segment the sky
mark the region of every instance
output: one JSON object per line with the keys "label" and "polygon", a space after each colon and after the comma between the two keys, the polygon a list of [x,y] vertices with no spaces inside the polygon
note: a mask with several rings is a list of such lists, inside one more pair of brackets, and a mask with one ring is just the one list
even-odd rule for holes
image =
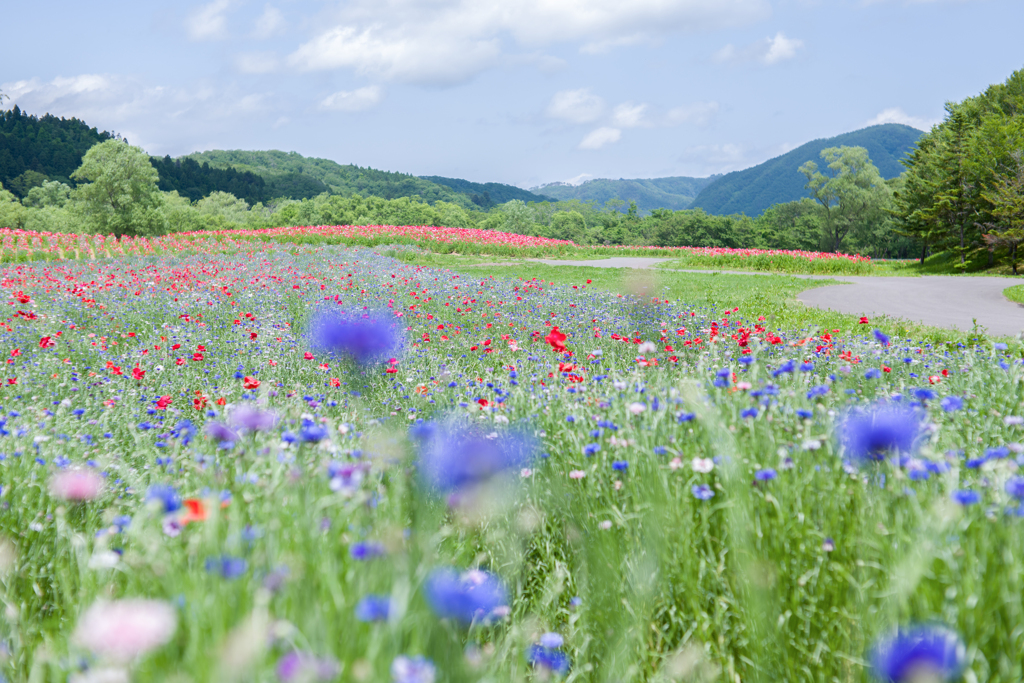
{"label": "sky", "polygon": [[808,142],[880,123],[902,123],[926,130],[943,118],[944,103],[973,96],[1024,67],[1024,2],[1013,0],[268,0],[52,2],[38,0],[5,8],[0,90],[27,113],[76,117],[99,129],[119,133],[151,154],[176,156],[212,149],[277,149],[377,169],[532,187],[555,181],[578,183],[591,178],[701,177],[747,168]]}

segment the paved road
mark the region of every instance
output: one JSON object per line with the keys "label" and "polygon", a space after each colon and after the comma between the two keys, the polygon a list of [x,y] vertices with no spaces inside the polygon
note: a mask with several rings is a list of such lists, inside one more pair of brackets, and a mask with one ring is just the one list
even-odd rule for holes
{"label": "paved road", "polygon": [[[804,279],[836,279],[848,284],[819,287],[801,292],[797,298],[807,305],[848,314],[872,316],[885,315],[917,321],[931,326],[971,330],[974,319],[991,334],[1010,336],[1024,332],[1024,307],[1008,300],[1001,294],[1004,289],[1018,283],[1014,279],[995,277],[932,276],[908,277],[794,275]],[[616,257],[608,259],[589,261],[562,261],[547,259],[530,259],[544,264],[620,268],[650,268],[669,259],[638,257]],[[740,271],[722,271],[690,270],[685,272],[709,273],[713,272],[736,273]],[[767,273],[747,273],[751,275],[763,275]]]}

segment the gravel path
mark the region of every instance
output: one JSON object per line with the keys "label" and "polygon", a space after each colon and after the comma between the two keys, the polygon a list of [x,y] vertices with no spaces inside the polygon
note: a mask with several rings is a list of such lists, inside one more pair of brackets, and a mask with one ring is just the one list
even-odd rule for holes
{"label": "gravel path", "polygon": [[[889,315],[938,327],[971,330],[974,319],[991,334],[1006,336],[1016,335],[1024,331],[1024,307],[1005,298],[1001,291],[1019,282],[1009,278],[992,277],[938,276],[904,277],[792,275],[804,279],[833,279],[848,283],[805,290],[798,295],[798,300],[810,306],[843,313],[864,316]],[[602,260],[582,261],[563,261],[547,259],[530,259],[544,264],[617,268],[650,268],[669,259],[638,257],[616,257]],[[763,275],[768,273],[745,273],[738,271],[685,270],[681,272]]]}

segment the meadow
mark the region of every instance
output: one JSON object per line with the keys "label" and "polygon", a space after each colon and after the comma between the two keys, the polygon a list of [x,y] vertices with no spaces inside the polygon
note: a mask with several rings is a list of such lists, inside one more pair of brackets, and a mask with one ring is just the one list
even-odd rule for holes
{"label": "meadow", "polygon": [[503,268],[476,265],[502,253],[493,244],[446,255],[403,240],[348,246],[297,232],[294,240],[183,236],[102,244],[76,237],[3,266],[5,376],[0,379],[0,581],[4,610],[0,670],[10,681],[496,681],[1017,681],[1024,678],[1024,537],[1021,342],[804,310],[791,298],[808,283],[785,277],[624,272],[518,263]]}

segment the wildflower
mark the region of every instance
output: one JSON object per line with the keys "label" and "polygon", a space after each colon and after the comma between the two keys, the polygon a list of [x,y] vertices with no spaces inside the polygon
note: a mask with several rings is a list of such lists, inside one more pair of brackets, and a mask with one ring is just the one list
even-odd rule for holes
{"label": "wildflower", "polygon": [[526,655],[527,662],[536,668],[554,675],[563,676],[569,672],[571,663],[568,655],[558,649],[560,645],[552,647],[544,645],[544,638],[550,636],[557,636],[560,643],[562,638],[556,634],[545,634],[542,638],[540,644],[533,645],[527,650]]}
{"label": "wildflower", "polygon": [[132,376],[134,380],[140,381],[145,377],[146,372],[137,366],[132,369]]}
{"label": "wildflower", "polygon": [[775,469],[769,468],[764,468],[766,469],[761,469],[755,472],[755,481],[769,481],[777,478],[777,473]]}
{"label": "wildflower", "polygon": [[967,506],[979,503],[981,499],[980,493],[979,492],[967,489],[955,490],[951,495],[951,498],[956,502],[963,506]]}
{"label": "wildflower", "polygon": [[927,680],[950,681],[957,679],[963,667],[966,651],[963,643],[955,632],[942,626],[920,626],[905,630],[900,630],[876,644],[871,654],[872,667],[876,676],[887,683],[908,683]]}
{"label": "wildflower", "polygon": [[803,409],[797,409],[796,414],[799,418],[804,419],[811,419],[813,416],[813,412],[809,410]]}
{"label": "wildflower", "polygon": [[257,389],[260,385],[260,381],[252,376],[245,376],[243,379],[243,387],[247,390],[252,390]]}
{"label": "wildflower", "polygon": [[548,344],[552,346],[553,350],[559,353],[563,353],[567,350],[564,343],[567,339],[567,336],[559,330],[558,326],[554,326],[549,333],[544,339]]}
{"label": "wildflower", "polygon": [[1006,492],[1011,496],[1020,500],[1024,500],[1024,477],[1015,476],[1006,481],[1005,488]]}
{"label": "wildflower", "polygon": [[158,398],[155,404],[156,409],[164,410],[171,405],[172,401],[172,397],[168,395],[165,395]]}
{"label": "wildflower", "polygon": [[601,530],[610,530],[612,526],[612,522],[609,520],[605,520],[601,522],[598,525]]}
{"label": "wildflower", "polygon": [[50,483],[50,489],[55,496],[64,500],[79,502],[93,500],[98,497],[103,488],[104,480],[100,474],[87,469],[79,470],[75,469],[56,473]]}
{"label": "wildflower", "polygon": [[208,573],[213,573],[218,574],[224,578],[230,580],[238,578],[245,574],[248,568],[248,565],[245,559],[226,555],[207,558],[205,564],[205,568]]}
{"label": "wildflower", "polygon": [[328,436],[328,430],[326,426],[316,425],[310,422],[307,424],[303,424],[299,431],[299,437],[303,442],[312,443],[318,443]]}
{"label": "wildflower", "polygon": [[946,413],[958,411],[963,408],[963,401],[959,397],[953,396],[945,396],[940,402],[940,406]]}
{"label": "wildflower", "polygon": [[695,457],[691,462],[691,466],[694,471],[700,473],[710,473],[714,468],[714,463],[712,459]]}
{"label": "wildflower", "polygon": [[86,610],[79,620],[73,635],[73,641],[99,656],[126,663],[147,652],[168,642],[172,637],[177,627],[177,617],[174,608],[164,601],[141,599],[124,599],[115,601],[98,601]]}
{"label": "wildflower", "polygon": [[490,439],[474,430],[458,427],[443,429],[433,425],[428,429],[419,428],[419,466],[421,475],[427,484],[439,492],[449,493],[483,484],[497,476],[509,471],[518,471],[532,462],[536,448],[534,440],[525,434],[509,432],[500,439]]}
{"label": "wildflower", "polygon": [[822,544],[822,550],[826,552],[833,552],[835,549],[835,543],[831,537],[826,537]]}
{"label": "wildflower", "polygon": [[318,313],[310,323],[310,339],[313,347],[325,353],[348,355],[362,366],[388,355],[401,344],[400,336],[390,321],[381,313],[342,314],[334,311],[325,310]]}
{"label": "wildflower", "polygon": [[367,541],[369,542],[359,542],[355,543],[350,546],[350,555],[353,559],[363,561],[383,556],[386,554],[386,549],[380,542]]}
{"label": "wildflower", "polygon": [[617,471],[623,471],[627,470],[628,466],[628,461],[614,461],[612,464],[612,468]]}
{"label": "wildflower", "polygon": [[740,413],[740,417],[744,419],[751,418],[756,418],[758,414],[758,410],[755,406],[751,408],[745,409]]}
{"label": "wildflower", "polygon": [[874,336],[884,348],[890,346],[890,338],[878,329],[875,329],[873,332]]}
{"label": "wildflower", "polygon": [[889,404],[867,411],[854,412],[847,415],[841,423],[838,431],[847,454],[852,460],[882,460],[887,452],[909,453],[913,450],[921,431],[920,415],[910,409],[893,404]]}
{"label": "wildflower", "polygon": [[569,476],[571,479],[578,480],[582,479],[586,476],[586,472],[582,470],[573,470],[569,472]]}
{"label": "wildflower", "polygon": [[365,622],[382,621],[386,621],[389,617],[391,606],[391,602],[389,596],[367,595],[362,598],[357,604],[355,611],[355,615],[358,620]]}
{"label": "wildflower", "polygon": [[866,371],[864,375],[865,379],[876,379],[880,378],[882,374],[881,371],[876,368],[871,368]]}
{"label": "wildflower", "polygon": [[52,348],[56,343],[52,338],[48,336],[40,337],[39,344],[39,348]]}
{"label": "wildflower", "polygon": [[693,485],[691,489],[692,495],[699,500],[704,501],[708,500],[715,495],[713,490],[706,484],[702,484],[698,485]]}
{"label": "wildflower", "polygon": [[599,443],[593,443],[584,445],[584,455],[589,457],[600,451],[601,447]]}
{"label": "wildflower", "polygon": [[262,411],[243,404],[234,408],[229,412],[227,421],[229,426],[235,429],[244,429],[250,431],[265,431],[273,428],[277,420],[276,414],[271,411]]}
{"label": "wildflower", "polygon": [[504,585],[496,575],[482,570],[471,570],[460,574],[452,568],[440,568],[432,571],[425,583],[426,599],[433,611],[441,618],[452,618],[465,624],[480,620],[503,616],[508,610],[507,594]]}
{"label": "wildflower", "polygon": [[234,443],[239,439],[238,434],[222,423],[216,422],[207,423],[206,430],[206,434],[214,440],[222,443],[229,442]]}
{"label": "wildflower", "polygon": [[419,656],[411,658],[404,656],[398,656],[393,660],[390,671],[394,683],[434,683],[437,671],[431,661]]}
{"label": "wildflower", "polygon": [[633,402],[628,406],[628,410],[634,415],[638,415],[642,413],[646,410],[646,406],[642,403],[638,402]]}
{"label": "wildflower", "polygon": [[341,666],[333,658],[327,657],[322,658],[305,652],[292,651],[286,654],[279,659],[275,668],[276,673],[281,683],[304,683],[315,680],[324,681],[334,681],[341,672]]}
{"label": "wildflower", "polygon": [[182,501],[176,490],[172,486],[165,484],[154,484],[147,489],[146,502],[155,501],[160,503],[165,513],[170,513],[176,511],[181,508]]}

